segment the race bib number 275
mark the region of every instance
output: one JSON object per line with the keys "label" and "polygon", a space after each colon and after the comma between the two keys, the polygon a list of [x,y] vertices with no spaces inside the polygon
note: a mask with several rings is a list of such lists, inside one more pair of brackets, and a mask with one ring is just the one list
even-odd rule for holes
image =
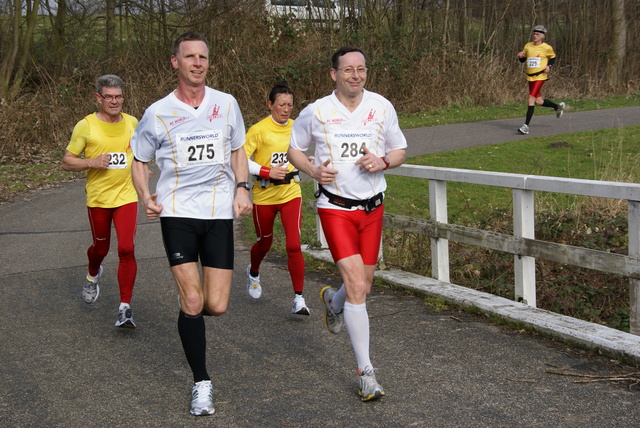
{"label": "race bib number 275", "polygon": [[218,130],[211,130],[209,131],[204,131],[187,134],[178,134],[176,141],[177,145],[178,167],[187,167],[224,164],[224,153],[222,132]]}

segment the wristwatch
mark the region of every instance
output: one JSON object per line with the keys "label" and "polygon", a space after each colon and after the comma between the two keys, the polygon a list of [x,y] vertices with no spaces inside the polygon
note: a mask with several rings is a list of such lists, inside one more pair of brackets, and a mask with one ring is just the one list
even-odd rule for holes
{"label": "wristwatch", "polygon": [[236,188],[240,188],[242,187],[246,189],[248,191],[250,191],[250,186],[248,182],[239,182],[238,184],[237,182]]}
{"label": "wristwatch", "polygon": [[382,160],[385,164],[385,168],[383,169],[387,169],[389,167],[390,163],[390,161],[387,156],[383,156],[384,157],[381,157]]}

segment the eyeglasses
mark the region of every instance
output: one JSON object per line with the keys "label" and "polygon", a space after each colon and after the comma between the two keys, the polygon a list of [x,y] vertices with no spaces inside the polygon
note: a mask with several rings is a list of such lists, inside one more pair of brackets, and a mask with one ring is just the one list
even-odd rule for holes
{"label": "eyeglasses", "polygon": [[99,93],[98,93],[102,98],[108,102],[112,102],[114,100],[118,102],[121,102],[124,98],[124,96],[120,94],[120,95],[113,96],[111,95],[107,95],[105,96]]}
{"label": "eyeglasses", "polygon": [[357,71],[357,74],[366,75],[368,70],[368,68],[362,67],[356,68],[350,67],[346,67],[348,68],[337,68],[337,70],[342,71],[346,74],[350,75],[354,75]]}

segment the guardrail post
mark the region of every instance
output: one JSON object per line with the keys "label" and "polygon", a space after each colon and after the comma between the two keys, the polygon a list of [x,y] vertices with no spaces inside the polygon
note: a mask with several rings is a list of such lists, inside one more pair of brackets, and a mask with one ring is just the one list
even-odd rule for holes
{"label": "guardrail post", "polygon": [[[328,244],[322,228],[320,218],[317,212],[317,206],[316,208],[316,216],[315,214],[316,230],[317,240],[320,244],[322,249],[328,249]],[[314,195],[318,191],[319,185],[317,181],[313,180],[314,186]]]}
{"label": "guardrail post", "polygon": [[[448,239],[436,238],[430,238],[431,243],[432,261],[432,274],[434,278],[444,282],[450,282],[449,267],[449,254]],[[447,201],[446,188],[446,181],[438,180],[429,180],[430,208],[430,219],[442,223],[448,223]]]}
{"label": "guardrail post", "polygon": [[[634,257],[640,257],[640,202],[628,200],[628,255]],[[629,280],[630,318],[630,333],[640,336],[640,319],[639,315],[640,305],[640,280],[631,278]]]}
{"label": "guardrail post", "polygon": [[[515,290],[515,300],[526,304],[536,308],[535,257],[515,255],[514,260]],[[534,206],[534,192],[530,190],[513,189],[513,195],[514,217],[514,236],[518,237],[535,239]]]}

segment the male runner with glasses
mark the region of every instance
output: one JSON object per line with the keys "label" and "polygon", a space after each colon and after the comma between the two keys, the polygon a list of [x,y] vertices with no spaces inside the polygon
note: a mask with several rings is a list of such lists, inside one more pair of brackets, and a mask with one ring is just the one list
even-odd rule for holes
{"label": "male runner with glasses", "polygon": [[138,122],[136,118],[122,112],[124,93],[124,83],[120,77],[113,75],[103,75],[97,79],[95,98],[101,110],[96,113],[90,114],[76,124],[62,160],[62,168],[68,171],[87,171],[86,194],[89,220],[91,228],[93,242],[87,251],[88,259],[88,271],[82,291],[82,299],[89,304],[94,303],[99,295],[98,281],[103,273],[102,262],[110,249],[111,227],[113,222],[117,233],[119,262],[117,275],[120,292],[120,304],[115,327],[135,328],[130,305],[137,272],[137,264],[134,252],[134,242],[136,230],[138,209],[137,196],[131,177],[131,166],[133,158],[130,142]]}
{"label": "male runner with glasses", "polygon": [[[385,392],[376,380],[369,353],[370,329],[365,297],[370,293],[381,240],[384,208],[383,201],[386,184],[383,170],[401,165],[405,159],[406,140],[399,127],[396,113],[392,104],[382,96],[364,89],[368,71],[364,52],[358,47],[342,47],[333,55],[330,76],[337,84],[333,93],[307,106],[294,122],[288,159],[294,166],[317,181],[320,185],[317,206],[323,229],[333,258],[344,282],[338,291],[328,286],[321,290],[321,298],[326,307],[325,324],[330,332],[336,335],[345,324],[357,360],[359,391],[362,401],[380,398]],[[311,161],[304,152],[315,143],[315,160]]]}
{"label": "male runner with glasses", "polygon": [[556,117],[559,118],[563,115],[565,105],[564,101],[557,104],[547,99],[543,99],[541,93],[541,89],[543,85],[548,78],[548,74],[555,61],[556,56],[551,46],[544,42],[547,30],[543,25],[537,25],[533,28],[531,37],[532,41],[526,44],[521,52],[517,53],[520,63],[526,63],[526,70],[529,90],[528,107],[525,122],[518,130],[522,134],[529,134],[529,124],[532,118],[534,111],[536,105],[540,106],[553,108],[556,112]]}

